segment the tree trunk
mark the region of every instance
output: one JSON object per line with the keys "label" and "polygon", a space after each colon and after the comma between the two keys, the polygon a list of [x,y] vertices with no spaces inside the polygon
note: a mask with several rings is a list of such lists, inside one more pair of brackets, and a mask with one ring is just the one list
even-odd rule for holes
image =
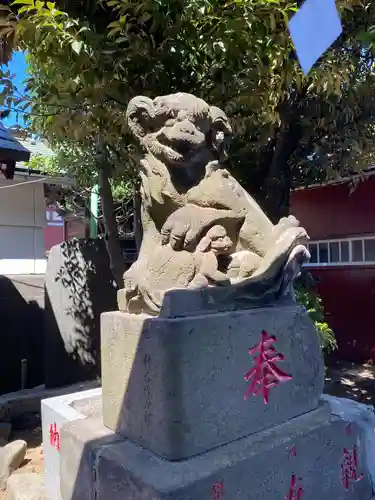
{"label": "tree trunk", "polygon": [[118,234],[117,225],[114,210],[113,198],[107,168],[105,166],[99,168],[99,188],[102,205],[103,217],[105,232],[105,242],[110,262],[110,266],[116,283],[119,288],[123,288],[123,275],[125,268],[125,264],[122,256]]}
{"label": "tree trunk", "polygon": [[281,218],[289,215],[290,205],[290,194],[292,183],[292,174],[289,162],[292,154],[298,146],[301,132],[299,124],[294,124],[286,122],[282,122],[279,132],[273,157],[266,181],[265,188],[265,209],[267,214],[273,223],[277,223]]}

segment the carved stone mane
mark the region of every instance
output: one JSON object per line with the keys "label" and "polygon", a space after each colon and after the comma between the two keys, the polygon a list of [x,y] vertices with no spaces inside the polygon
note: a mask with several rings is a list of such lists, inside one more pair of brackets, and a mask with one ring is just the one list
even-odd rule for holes
{"label": "carved stone mane", "polygon": [[228,148],[232,132],[228,119],[223,111],[190,94],[179,93],[151,99],[142,96],[131,99],[127,111],[127,123],[142,149],[139,164],[141,180],[143,239],[138,259],[124,275],[124,289],[119,291],[119,309],[127,312],[159,314],[166,291],[174,289],[200,289],[210,287],[223,287],[228,293],[228,286],[234,298],[249,297],[256,302],[267,300],[276,300],[290,291],[291,284],[303,265],[309,258],[309,253],[303,244],[309,237],[294,217],[284,218],[274,226],[256,202],[229,173],[224,166],[228,156]]}

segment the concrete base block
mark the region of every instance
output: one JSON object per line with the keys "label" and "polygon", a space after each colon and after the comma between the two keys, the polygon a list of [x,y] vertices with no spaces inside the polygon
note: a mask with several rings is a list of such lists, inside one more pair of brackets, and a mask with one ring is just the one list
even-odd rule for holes
{"label": "concrete base block", "polygon": [[[103,421],[107,427],[160,456],[170,460],[178,460],[190,457],[283,422],[316,408],[323,389],[324,368],[316,330],[303,306],[295,305],[177,318],[159,318],[115,312],[104,313],[101,317],[101,343],[103,402]],[[272,347],[279,356],[275,361],[273,374],[278,370],[289,376],[265,392],[261,381],[252,389],[259,389],[258,395],[254,395],[255,390],[249,391],[257,373],[246,382],[245,375],[255,367],[255,358],[259,353],[248,350],[261,342],[264,330],[266,335],[264,349],[269,349],[268,356],[273,356]],[[269,399],[268,404],[264,402],[267,391]]]}
{"label": "concrete base block", "polygon": [[60,485],[61,499],[92,500],[98,500],[96,495],[97,483],[97,463],[100,457],[102,450],[109,446],[123,441],[122,437],[114,433],[104,426],[101,418],[94,417],[72,422],[63,427],[61,434]]}
{"label": "concrete base block", "polygon": [[65,423],[83,419],[92,414],[89,410],[96,401],[101,401],[101,387],[84,391],[41,400],[42,427],[44,459],[46,500],[60,500],[60,476],[61,428]]}
{"label": "concrete base block", "polygon": [[370,500],[374,495],[365,457],[362,430],[353,423],[349,431],[345,422],[333,415],[327,404],[322,404],[318,409],[279,425],[186,460],[170,462],[110,432],[101,423],[100,419],[89,418],[83,421],[77,421],[64,427],[62,434],[61,488],[63,500],[208,500],[213,499],[248,500]]}

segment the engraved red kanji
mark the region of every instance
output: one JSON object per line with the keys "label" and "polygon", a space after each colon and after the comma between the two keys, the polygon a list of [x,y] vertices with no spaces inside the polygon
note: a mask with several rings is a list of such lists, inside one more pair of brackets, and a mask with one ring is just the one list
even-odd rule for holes
{"label": "engraved red kanji", "polygon": [[301,480],[301,478],[296,478],[298,477],[294,474],[293,473],[291,480],[288,496],[285,496],[285,500],[301,500],[303,492],[303,488],[298,484]]}
{"label": "engraved red kanji", "polygon": [[288,448],[289,455],[295,457],[296,455],[296,446],[294,445],[290,448]]}
{"label": "engraved red kanji", "polygon": [[216,481],[212,486],[212,500],[219,500],[223,497],[224,493],[224,482],[222,481]]}
{"label": "engraved red kanji", "polygon": [[60,451],[60,438],[59,433],[57,430],[57,428],[56,423],[50,425],[50,431],[49,429],[50,439],[50,443],[52,447],[56,448],[57,451]]}
{"label": "engraved red kanji", "polygon": [[244,398],[247,399],[252,395],[258,395],[263,393],[264,403],[267,404],[269,400],[269,389],[277,386],[281,383],[286,382],[293,378],[278,368],[275,363],[284,360],[284,356],[280,353],[276,353],[276,349],[272,345],[276,340],[276,336],[268,336],[266,331],[261,331],[261,338],[260,342],[248,351],[251,356],[256,353],[260,354],[252,359],[255,363],[255,365],[244,377],[245,381],[249,381],[252,377],[253,379]]}
{"label": "engraved red kanji", "polygon": [[358,477],[357,474],[357,449],[355,445],[351,453],[348,449],[344,448],[344,455],[341,461],[340,470],[341,468],[341,482],[345,489],[348,490],[350,484],[360,481],[364,476],[362,472]]}

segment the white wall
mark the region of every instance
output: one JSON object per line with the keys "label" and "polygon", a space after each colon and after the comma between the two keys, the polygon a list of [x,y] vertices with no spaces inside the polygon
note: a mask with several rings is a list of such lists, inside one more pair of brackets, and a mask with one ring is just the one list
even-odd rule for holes
{"label": "white wall", "polygon": [[46,264],[44,253],[44,227],[46,222],[45,217],[44,192],[42,182],[27,182],[20,180],[10,181],[0,177],[0,274],[41,274],[45,272]]}

